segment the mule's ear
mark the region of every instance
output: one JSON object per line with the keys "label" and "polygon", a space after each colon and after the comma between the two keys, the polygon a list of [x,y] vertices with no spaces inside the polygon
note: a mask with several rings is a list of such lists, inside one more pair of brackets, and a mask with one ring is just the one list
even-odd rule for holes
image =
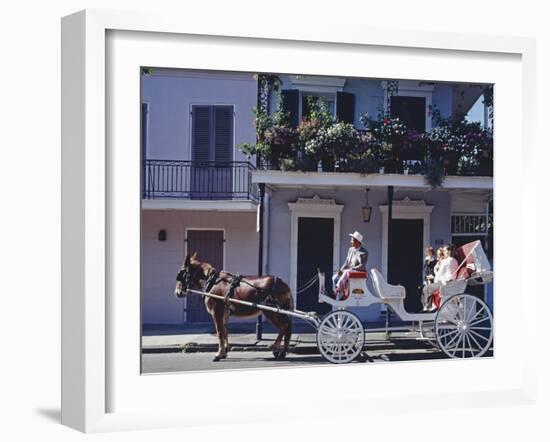
{"label": "mule's ear", "polygon": [[195,251],[191,257],[192,260],[197,260],[197,252]]}
{"label": "mule's ear", "polygon": [[190,260],[191,258],[189,254],[187,254],[185,259],[183,267],[187,267],[190,263]]}

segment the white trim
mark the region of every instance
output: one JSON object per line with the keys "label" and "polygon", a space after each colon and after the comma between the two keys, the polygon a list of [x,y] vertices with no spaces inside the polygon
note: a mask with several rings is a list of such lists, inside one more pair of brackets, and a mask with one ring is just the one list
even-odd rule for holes
{"label": "white trim", "polygon": [[[187,257],[188,252],[188,231],[223,231],[222,250],[222,268],[225,268],[226,252],[226,228],[214,228],[192,227],[186,227],[184,233],[184,257]],[[183,306],[183,323],[187,323],[187,297],[185,296]]]}
{"label": "white trim", "polygon": [[347,80],[347,78],[339,77],[317,76],[311,75],[289,75],[293,90],[294,89],[299,89],[300,91],[307,92],[330,93],[336,95],[336,92],[342,91]]}
{"label": "white trim", "polygon": [[[418,97],[425,98],[425,130],[428,131],[432,129],[432,120],[429,115],[429,111],[432,103],[433,92],[435,85],[430,83],[418,81],[404,80],[398,80],[398,88],[395,96],[412,97]],[[384,99],[383,103],[385,112],[387,112],[388,100],[387,81],[382,81],[382,86],[384,93]]]}
{"label": "white trim", "polygon": [[[430,217],[434,206],[430,205],[426,205],[424,201],[416,201],[406,198],[402,200],[393,201],[392,214],[392,219],[423,219],[423,250],[430,245]],[[387,280],[388,258],[388,205],[380,205],[379,208],[382,214],[382,256],[381,263],[382,267],[381,272]]]}
{"label": "white trim", "polygon": [[309,199],[301,198],[295,203],[287,203],[291,213],[290,257],[290,285],[295,305],[297,305],[296,290],[297,292],[297,267],[298,245],[298,221],[300,217],[321,218],[332,218],[334,222],[333,237],[333,266],[340,262],[341,215],[344,205],[337,205],[334,200],[326,200],[315,196]]}
{"label": "white trim", "polygon": [[[359,173],[279,171],[259,171],[252,171],[252,183],[264,183],[273,187],[288,188],[320,188],[331,189],[339,187],[362,189],[366,187],[385,187],[392,185],[396,187],[413,188],[420,190],[431,190],[430,186],[425,183],[424,176],[420,175],[386,174],[373,174],[363,175]],[[462,176],[446,176],[441,190],[456,189],[476,189],[493,190],[493,177]]]}
{"label": "white trim", "polygon": [[189,210],[208,211],[231,212],[256,212],[258,204],[252,201],[230,200],[196,200],[174,199],[144,199],[142,202],[142,210]]}

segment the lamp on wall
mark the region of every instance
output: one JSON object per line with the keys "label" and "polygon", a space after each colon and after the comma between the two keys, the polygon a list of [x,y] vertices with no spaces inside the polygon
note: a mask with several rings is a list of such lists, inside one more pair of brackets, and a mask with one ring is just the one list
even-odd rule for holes
{"label": "lamp on wall", "polygon": [[369,204],[368,199],[369,188],[366,188],[366,205],[362,207],[362,213],[364,222],[370,222],[371,212],[372,214],[372,208]]}

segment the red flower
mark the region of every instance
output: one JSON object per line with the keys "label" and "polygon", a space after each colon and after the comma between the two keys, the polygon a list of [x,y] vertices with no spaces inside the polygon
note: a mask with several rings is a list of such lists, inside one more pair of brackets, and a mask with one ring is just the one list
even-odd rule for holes
{"label": "red flower", "polygon": [[389,124],[389,120],[386,118],[384,118],[383,123],[384,125],[388,125]]}

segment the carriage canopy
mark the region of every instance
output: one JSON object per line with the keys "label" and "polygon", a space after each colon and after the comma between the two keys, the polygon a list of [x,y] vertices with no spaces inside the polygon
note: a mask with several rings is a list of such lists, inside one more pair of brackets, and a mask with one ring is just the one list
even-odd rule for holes
{"label": "carriage canopy", "polygon": [[489,272],[492,270],[488,259],[479,240],[457,247],[456,253],[460,268],[467,266],[473,271],[477,273],[484,272]]}

